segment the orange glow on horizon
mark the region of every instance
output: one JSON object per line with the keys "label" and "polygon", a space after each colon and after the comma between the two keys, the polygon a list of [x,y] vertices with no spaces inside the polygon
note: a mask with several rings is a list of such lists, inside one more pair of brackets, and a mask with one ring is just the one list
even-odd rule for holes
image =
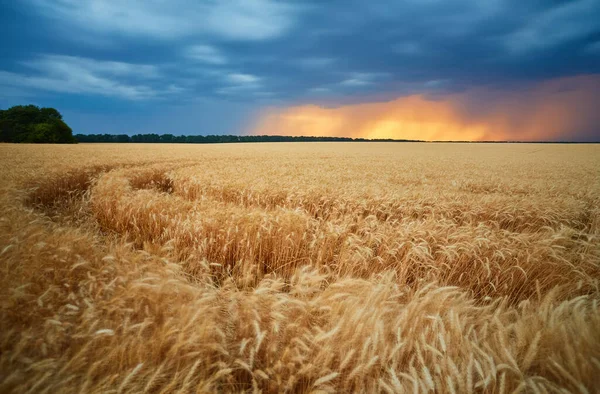
{"label": "orange glow on horizon", "polygon": [[346,105],[334,108],[325,108],[314,105],[304,105],[285,108],[269,108],[262,113],[256,125],[249,132],[255,135],[331,136],[376,139],[392,138],[397,139],[453,141],[520,140],[524,141],[547,140],[585,140],[594,129],[600,127],[600,114],[594,109],[600,94],[600,75],[589,75],[551,80],[516,92],[510,91],[473,90],[458,94],[449,94],[438,99],[431,100],[422,95],[405,96],[388,102],[377,102]]}

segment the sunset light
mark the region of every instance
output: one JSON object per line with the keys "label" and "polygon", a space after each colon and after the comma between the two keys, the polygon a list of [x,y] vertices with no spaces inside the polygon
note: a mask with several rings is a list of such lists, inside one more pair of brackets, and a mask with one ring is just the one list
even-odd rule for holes
{"label": "sunset light", "polygon": [[574,139],[587,140],[592,138],[595,125],[599,124],[600,116],[595,108],[600,95],[600,74],[557,79],[530,85],[518,90],[505,90],[473,89],[463,93],[446,94],[439,97],[428,97],[424,95],[412,95],[385,102],[370,102],[327,108],[311,104],[279,108],[272,107],[264,111],[250,134],[261,135],[332,136],[377,139],[403,139],[433,141],[484,141],[515,140],[530,141],[541,140],[556,141]]}

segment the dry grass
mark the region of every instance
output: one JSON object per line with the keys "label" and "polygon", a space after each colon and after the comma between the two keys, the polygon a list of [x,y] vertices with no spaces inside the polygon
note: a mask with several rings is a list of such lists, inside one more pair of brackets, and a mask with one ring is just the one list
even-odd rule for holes
{"label": "dry grass", "polygon": [[521,145],[284,143],[274,144],[203,146],[150,145],[0,146],[0,391],[5,392],[391,392],[469,393],[474,392],[596,392],[600,386],[600,149],[597,145]]}

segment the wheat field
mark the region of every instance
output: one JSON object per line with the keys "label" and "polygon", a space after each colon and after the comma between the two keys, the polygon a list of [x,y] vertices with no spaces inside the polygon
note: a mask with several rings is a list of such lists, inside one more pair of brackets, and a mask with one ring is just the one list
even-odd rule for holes
{"label": "wheat field", "polygon": [[160,393],[224,392],[301,393],[315,392],[450,393],[600,393],[600,145],[379,143],[276,143],[219,145],[83,144],[72,146],[0,145],[0,391],[20,393]]}

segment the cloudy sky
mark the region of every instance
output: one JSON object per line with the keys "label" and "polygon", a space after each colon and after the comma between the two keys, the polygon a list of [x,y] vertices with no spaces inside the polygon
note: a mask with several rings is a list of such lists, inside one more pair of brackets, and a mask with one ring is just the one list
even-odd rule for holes
{"label": "cloudy sky", "polygon": [[297,1],[252,0],[187,1],[183,0],[12,0],[0,2],[1,55],[0,60],[0,108],[27,103],[59,108],[76,133],[122,133],[340,135],[378,138],[556,140],[600,140],[600,0],[484,0],[409,0],[405,1],[319,0]]}

